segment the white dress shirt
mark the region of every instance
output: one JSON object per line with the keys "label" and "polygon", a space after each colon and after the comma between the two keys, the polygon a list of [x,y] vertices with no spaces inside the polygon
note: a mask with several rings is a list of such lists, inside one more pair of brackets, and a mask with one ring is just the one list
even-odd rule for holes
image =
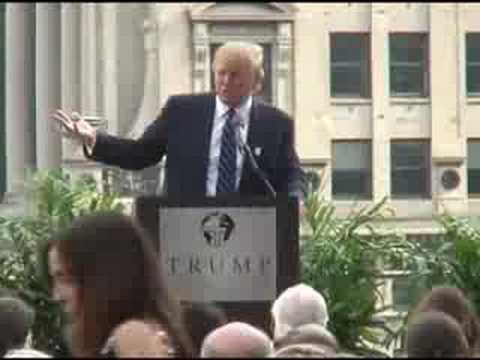
{"label": "white dress shirt", "polygon": [[[216,96],[215,112],[214,116],[211,136],[210,140],[209,157],[209,161],[207,171],[206,196],[215,196],[218,176],[218,168],[221,150],[221,140],[223,132],[223,128],[226,122],[227,117],[227,113],[230,107],[222,102],[218,96]],[[240,119],[234,119],[239,121],[244,125],[239,127],[240,135],[242,139],[246,144],[250,117],[250,113],[252,105],[252,98],[250,95],[240,106],[235,108],[235,117],[240,117]],[[243,153],[241,152],[239,147],[237,147],[237,159],[236,182],[236,189],[238,189],[242,172],[243,158]]]}

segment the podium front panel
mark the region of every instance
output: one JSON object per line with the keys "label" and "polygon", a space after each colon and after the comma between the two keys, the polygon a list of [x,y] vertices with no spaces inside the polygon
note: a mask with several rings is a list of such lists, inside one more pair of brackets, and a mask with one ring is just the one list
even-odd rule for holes
{"label": "podium front panel", "polygon": [[296,199],[288,198],[273,199],[264,197],[258,198],[220,197],[183,200],[158,197],[141,197],[136,200],[135,215],[140,223],[151,235],[160,260],[164,277],[174,296],[184,302],[214,302],[225,310],[230,319],[246,321],[269,330],[269,311],[272,301],[286,288],[298,282],[298,212]]}
{"label": "podium front panel", "polygon": [[268,301],[276,297],[276,210],[273,206],[255,208],[233,207],[165,207],[159,209],[159,248],[159,257],[168,286],[180,300],[196,302],[201,301]]}

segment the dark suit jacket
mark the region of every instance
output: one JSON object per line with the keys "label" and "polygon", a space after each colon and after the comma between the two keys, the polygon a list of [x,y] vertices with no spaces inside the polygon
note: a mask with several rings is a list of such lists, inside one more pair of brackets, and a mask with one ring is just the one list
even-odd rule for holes
{"label": "dark suit jacket", "polygon": [[[166,170],[167,191],[169,195],[205,195],[210,141],[215,109],[215,94],[199,94],[197,95],[180,95],[170,97],[156,120],[149,125],[141,137],[135,140],[121,138],[103,133],[98,133],[96,143],[90,158],[97,161],[131,170],[138,170],[157,164],[167,152]],[[262,148],[262,153],[256,159],[259,166],[267,176],[277,193],[286,193],[300,195],[303,190],[304,176],[299,164],[299,160],[294,148],[294,136],[293,121],[286,113],[253,99],[247,142],[252,150],[258,147]],[[268,194],[266,187],[245,157],[239,189],[240,194],[257,195]]]}

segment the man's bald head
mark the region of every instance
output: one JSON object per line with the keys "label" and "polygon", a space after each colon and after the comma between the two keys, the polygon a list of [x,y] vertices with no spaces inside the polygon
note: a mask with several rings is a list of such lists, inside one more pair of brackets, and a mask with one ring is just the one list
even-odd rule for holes
{"label": "man's bald head", "polygon": [[218,357],[265,357],[273,355],[273,346],[272,342],[266,333],[246,323],[240,322],[231,322],[216,329],[209,333],[204,340],[202,345],[201,354],[201,358]]}

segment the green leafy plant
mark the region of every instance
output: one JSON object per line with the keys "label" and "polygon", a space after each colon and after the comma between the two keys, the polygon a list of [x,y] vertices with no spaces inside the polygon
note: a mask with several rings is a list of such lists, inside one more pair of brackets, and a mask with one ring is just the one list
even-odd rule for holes
{"label": "green leafy plant", "polygon": [[375,316],[386,309],[375,306],[381,297],[379,290],[382,283],[381,274],[384,267],[402,268],[408,265],[417,247],[404,237],[396,235],[382,235],[374,230],[372,223],[387,217],[392,213],[385,205],[386,199],[370,207],[365,207],[343,219],[335,217],[335,206],[319,197],[319,192],[313,192],[306,198],[304,223],[306,235],[301,245],[302,280],[322,293],[328,305],[330,318],[329,327],[344,348],[357,353],[371,353],[384,346],[384,324],[374,324]]}
{"label": "green leafy plant", "polygon": [[437,220],[441,225],[444,231],[443,239],[434,243],[418,246],[418,251],[415,255],[417,258],[416,264],[419,264],[411,276],[411,282],[417,283],[421,283],[423,289],[429,289],[438,285],[450,285],[455,286],[463,290],[476,306],[476,309],[480,309],[480,284],[478,280],[480,276],[480,230],[473,225],[473,219],[455,217],[447,214],[439,217]]}
{"label": "green leafy plant", "polygon": [[[460,288],[473,303],[477,311],[480,309],[480,285],[478,281],[480,274],[480,229],[474,225],[475,218],[462,218],[447,214],[440,216],[436,219],[443,229],[443,234],[428,241],[426,240],[411,242],[416,249],[407,266],[410,274],[406,278],[406,290],[409,295],[409,313],[428,290],[436,286],[450,285]],[[406,328],[407,316],[398,332],[399,336],[403,336]]]}
{"label": "green leafy plant", "polygon": [[67,350],[63,341],[62,330],[63,320],[61,311],[58,306],[50,297],[48,279],[45,275],[46,259],[39,256],[39,250],[53,233],[68,226],[75,217],[102,211],[111,211],[122,212],[124,208],[117,195],[97,192],[95,180],[88,178],[81,178],[76,181],[70,181],[66,174],[59,170],[58,171],[38,172],[33,175],[29,183],[29,202],[32,207],[32,214],[24,217],[0,218],[0,237],[2,246],[0,250],[0,286],[11,290],[33,307],[35,311],[35,321],[33,327],[33,346],[54,355],[67,355]]}

